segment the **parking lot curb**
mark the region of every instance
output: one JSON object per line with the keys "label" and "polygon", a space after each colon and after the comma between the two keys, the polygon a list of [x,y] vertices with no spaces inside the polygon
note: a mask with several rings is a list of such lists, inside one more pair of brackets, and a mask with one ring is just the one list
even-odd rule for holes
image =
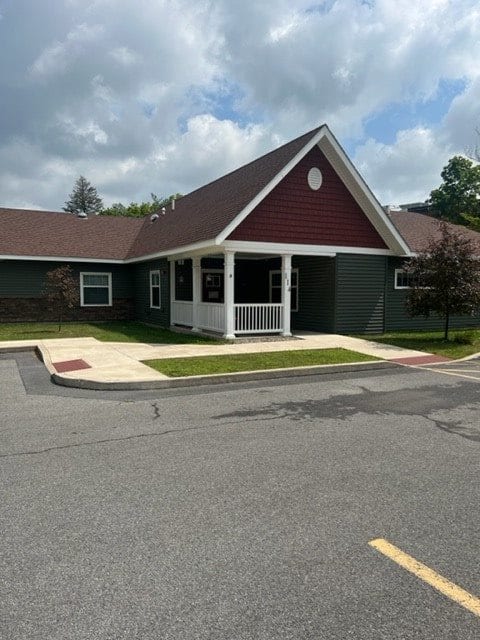
{"label": "parking lot curb", "polygon": [[235,373],[185,377],[156,380],[134,381],[114,381],[108,382],[104,381],[67,377],[57,373],[51,373],[51,381],[61,386],[93,390],[147,390],[214,385],[237,382],[243,382],[314,376],[325,374],[340,374],[360,371],[381,370],[399,368],[398,364],[388,361],[374,361],[329,365],[324,365],[256,371],[239,372]]}

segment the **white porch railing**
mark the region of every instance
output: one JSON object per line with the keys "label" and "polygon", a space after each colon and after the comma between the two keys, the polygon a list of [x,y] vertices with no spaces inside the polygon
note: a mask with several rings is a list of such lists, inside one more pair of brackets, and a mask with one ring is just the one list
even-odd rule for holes
{"label": "white porch railing", "polygon": [[178,324],[188,326],[193,326],[193,303],[189,301],[173,301],[171,304],[171,324]]}
{"label": "white porch railing", "polygon": [[198,306],[198,326],[199,328],[213,331],[224,332],[225,328],[225,308],[224,304],[216,303],[200,303]]}
{"label": "white porch railing", "polygon": [[261,303],[257,304],[234,304],[235,316],[235,334],[278,332],[283,331],[283,304],[269,303]]}
{"label": "white porch railing", "polygon": [[[234,304],[235,324],[235,334],[275,333],[283,331],[283,305],[275,303],[256,303],[252,304]],[[225,329],[225,305],[213,303],[199,303],[197,311],[197,320],[198,328],[224,333]],[[193,327],[193,303],[189,301],[172,301],[171,323]]]}

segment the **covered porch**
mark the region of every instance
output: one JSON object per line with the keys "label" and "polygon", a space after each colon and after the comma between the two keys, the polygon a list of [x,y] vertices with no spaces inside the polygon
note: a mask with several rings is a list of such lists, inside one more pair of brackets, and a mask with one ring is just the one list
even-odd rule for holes
{"label": "covered porch", "polygon": [[291,337],[291,311],[298,308],[298,270],[292,269],[292,254],[264,255],[226,251],[222,253],[170,258],[170,295],[171,325],[188,327],[195,331],[212,331],[230,339],[243,335],[256,334],[278,334]]}

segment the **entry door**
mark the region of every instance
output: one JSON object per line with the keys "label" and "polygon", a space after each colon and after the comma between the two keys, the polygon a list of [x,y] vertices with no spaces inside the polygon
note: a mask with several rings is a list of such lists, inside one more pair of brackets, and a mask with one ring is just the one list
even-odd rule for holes
{"label": "entry door", "polygon": [[[282,303],[282,274],[281,270],[271,270],[269,273],[269,303]],[[295,312],[298,311],[298,268],[296,268],[291,270],[291,312]]]}

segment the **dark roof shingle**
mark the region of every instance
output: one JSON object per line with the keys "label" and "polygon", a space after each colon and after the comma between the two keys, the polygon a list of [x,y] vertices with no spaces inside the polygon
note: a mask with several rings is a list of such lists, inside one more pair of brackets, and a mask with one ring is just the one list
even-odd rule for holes
{"label": "dark roof shingle", "polygon": [[[406,211],[390,211],[388,214],[393,223],[405,240],[412,251],[416,253],[424,251],[431,241],[438,241],[441,237],[441,221],[425,214]],[[480,233],[459,225],[448,223],[452,230],[470,239],[478,250],[480,256]]]}
{"label": "dark roof shingle", "polygon": [[174,211],[169,206],[165,215],[152,222],[149,216],[140,218],[93,216],[83,219],[67,213],[0,208],[0,255],[113,259],[138,258],[199,242],[213,240],[305,146],[322,127],[313,130],[177,200]]}
{"label": "dark roof shingle", "polygon": [[208,240],[212,240],[226,228],[234,219],[275,177],[301,150],[322,127],[319,127],[311,131],[222,177],[184,196],[177,201],[173,210],[168,206],[165,215],[160,217],[153,223],[147,218],[128,256],[137,257],[149,255],[170,249]]}
{"label": "dark roof shingle", "polygon": [[125,258],[135,238],[143,224],[143,219],[103,216],[90,216],[84,219],[70,213],[52,212],[18,209],[0,208],[0,255],[36,256],[41,257],[62,257],[113,260],[121,260]]}

